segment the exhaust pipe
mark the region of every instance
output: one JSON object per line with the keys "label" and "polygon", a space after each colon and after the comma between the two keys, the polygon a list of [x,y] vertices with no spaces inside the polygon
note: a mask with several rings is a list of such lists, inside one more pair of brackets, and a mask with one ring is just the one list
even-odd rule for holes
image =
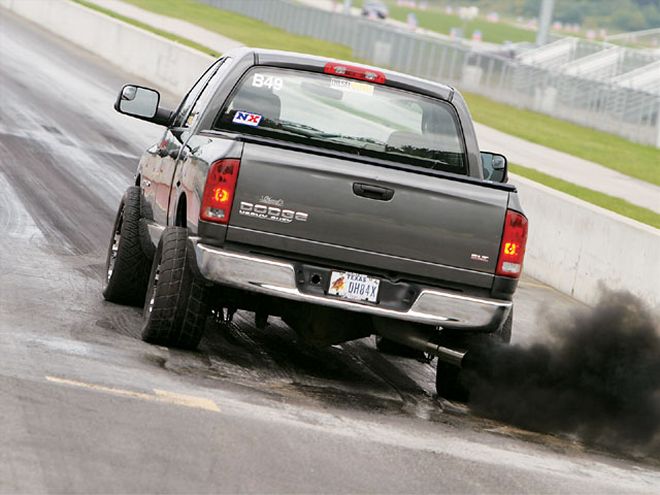
{"label": "exhaust pipe", "polygon": [[373,318],[373,322],[375,333],[392,341],[435,356],[442,361],[455,366],[462,367],[463,360],[467,352],[448,348],[432,342],[434,334],[425,330],[424,328],[409,322],[380,318]]}

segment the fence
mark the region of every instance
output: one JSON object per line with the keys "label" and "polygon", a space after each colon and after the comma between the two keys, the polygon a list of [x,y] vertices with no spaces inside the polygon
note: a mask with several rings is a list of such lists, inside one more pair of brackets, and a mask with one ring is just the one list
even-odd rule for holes
{"label": "fence", "polygon": [[637,89],[626,88],[610,81],[601,81],[560,73],[556,69],[522,63],[515,59],[495,54],[475,51],[468,47],[438,38],[411,32],[403,28],[367,19],[330,12],[282,0],[201,0],[207,4],[255,18],[294,34],[304,35],[349,46],[355,58],[421,77],[454,85],[460,90],[471,91],[514,106],[533,110],[579,124],[615,134],[640,143],[660,147],[660,95]]}

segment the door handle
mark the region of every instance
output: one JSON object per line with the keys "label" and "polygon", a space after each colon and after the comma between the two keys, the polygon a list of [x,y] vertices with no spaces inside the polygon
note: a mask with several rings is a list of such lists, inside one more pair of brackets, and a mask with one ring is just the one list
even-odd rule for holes
{"label": "door handle", "polygon": [[353,192],[358,196],[365,197],[365,198],[383,201],[388,201],[392,199],[394,194],[394,190],[387,188],[379,186],[363,183],[353,183]]}

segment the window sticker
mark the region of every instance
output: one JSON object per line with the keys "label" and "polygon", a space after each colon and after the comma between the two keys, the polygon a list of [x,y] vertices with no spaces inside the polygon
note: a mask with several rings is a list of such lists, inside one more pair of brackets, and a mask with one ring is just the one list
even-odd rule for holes
{"label": "window sticker", "polygon": [[331,88],[336,89],[343,91],[362,94],[372,96],[374,92],[374,87],[368,84],[350,80],[337,78],[331,78],[330,84]]}
{"label": "window sticker", "polygon": [[232,121],[234,123],[253,127],[257,127],[260,123],[262,119],[262,116],[258,114],[242,111],[236,111]]}
{"label": "window sticker", "polygon": [[283,87],[283,82],[282,78],[266,75],[257,73],[253,75],[252,84],[253,87],[264,87],[275,90],[281,90]]}
{"label": "window sticker", "polygon": [[197,117],[199,114],[199,112],[191,112],[186,121],[184,126],[187,127],[192,127],[197,119]]}

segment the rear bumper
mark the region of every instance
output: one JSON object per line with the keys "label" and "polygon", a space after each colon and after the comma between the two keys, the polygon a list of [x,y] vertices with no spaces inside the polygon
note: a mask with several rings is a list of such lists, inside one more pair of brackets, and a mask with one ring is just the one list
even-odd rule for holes
{"label": "rear bumper", "polygon": [[255,293],[296,301],[314,304],[379,316],[450,328],[487,332],[496,330],[500,327],[510,312],[512,305],[510,301],[473,297],[458,293],[429,288],[421,291],[408,311],[400,311],[384,308],[372,304],[348,301],[329,296],[325,297],[303,293],[297,289],[294,267],[291,263],[264,256],[232,252],[216,247],[206,245],[193,240],[194,249],[199,272],[203,278],[210,282]]}

